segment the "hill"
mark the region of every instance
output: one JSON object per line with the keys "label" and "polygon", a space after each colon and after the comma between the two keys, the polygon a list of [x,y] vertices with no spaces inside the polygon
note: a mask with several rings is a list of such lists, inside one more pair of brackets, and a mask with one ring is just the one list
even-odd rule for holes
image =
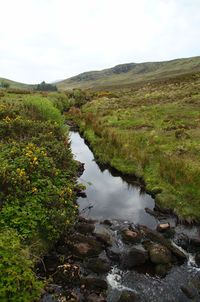
{"label": "hill", "polygon": [[5,81],[9,83],[10,85],[9,89],[10,88],[15,89],[20,89],[25,90],[23,89],[28,90],[26,89],[31,90],[37,85],[33,85],[17,82],[7,79],[3,78],[0,78],[0,84],[3,81]]}
{"label": "hill", "polygon": [[178,75],[185,74],[193,72],[200,71],[200,56],[195,57],[159,62],[133,63],[124,64],[118,65],[112,68],[106,69],[99,71],[95,71],[85,72],[78,75],[56,83],[57,88],[62,90],[66,89],[77,88],[87,89],[88,88],[100,88],[120,85],[125,85],[140,82],[156,80],[156,79],[169,78]]}

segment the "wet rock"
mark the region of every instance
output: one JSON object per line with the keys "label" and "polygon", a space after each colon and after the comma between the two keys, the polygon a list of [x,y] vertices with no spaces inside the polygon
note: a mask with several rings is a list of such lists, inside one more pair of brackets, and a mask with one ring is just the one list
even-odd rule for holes
{"label": "wet rock", "polygon": [[142,237],[141,234],[141,233],[135,231],[127,230],[123,230],[121,233],[122,241],[128,244],[140,243],[138,242],[140,242]]}
{"label": "wet rock", "polygon": [[103,246],[95,239],[91,237],[78,234],[79,235],[75,235],[70,238],[72,240],[68,240],[67,243],[70,247],[73,253],[76,255],[81,257],[98,256],[103,249]]}
{"label": "wet rock", "polygon": [[190,286],[196,290],[200,293],[200,279],[197,277],[192,277],[194,278],[190,279],[189,284],[188,282],[189,286]]}
{"label": "wet rock", "polygon": [[200,266],[200,253],[197,253],[195,257],[195,261],[198,266]]}
{"label": "wet rock", "polygon": [[95,238],[107,246],[112,246],[112,241],[111,236],[108,231],[104,228],[102,229],[98,229],[98,230],[94,232],[94,236],[97,237]]}
{"label": "wet rock", "polygon": [[171,265],[162,264],[158,264],[157,266],[156,264],[155,271],[156,275],[157,275],[163,278],[164,277],[166,276],[168,272],[171,267]]}
{"label": "wet rock", "polygon": [[159,244],[151,244],[149,248],[148,249],[150,257],[151,262],[157,264],[165,264],[170,263],[172,259],[171,254],[171,252],[165,247]]}
{"label": "wet rock", "polygon": [[166,215],[162,213],[160,213],[160,212],[156,210],[152,210],[148,208],[145,208],[145,211],[149,214],[157,218],[158,219],[164,219],[168,218],[168,215]]}
{"label": "wet rock", "polygon": [[138,266],[145,263],[146,262],[148,258],[148,254],[146,250],[137,248],[131,248],[128,253],[123,262],[124,262],[125,267],[130,268],[130,269],[134,267],[134,266]]}
{"label": "wet rock", "polygon": [[87,302],[106,302],[105,298],[101,296],[99,296],[93,293],[94,294],[90,294],[90,295],[86,297],[84,301]]}
{"label": "wet rock", "polygon": [[111,267],[110,268],[110,264],[105,260],[100,258],[93,258],[95,259],[91,259],[88,264],[87,267],[91,270],[96,273],[105,273],[109,271]]}
{"label": "wet rock", "polygon": [[183,261],[187,259],[187,256],[175,246],[173,246],[171,242],[167,239],[162,236],[163,235],[159,233],[146,227],[147,226],[140,226],[140,229],[146,237],[147,238],[164,246],[170,250],[175,257],[176,257],[181,261]]}
{"label": "wet rock", "polygon": [[84,163],[82,163],[78,161],[77,160],[78,166],[78,170],[77,177],[80,177],[83,173],[85,169],[84,167]]}
{"label": "wet rock", "polygon": [[180,233],[182,234],[176,234],[175,243],[179,246],[183,248],[184,250],[189,251],[190,247],[189,240],[188,236],[186,234]]}
{"label": "wet rock", "polygon": [[94,290],[99,289],[103,290],[107,290],[108,286],[106,281],[98,278],[91,278],[87,277],[89,278],[82,278],[81,283],[82,284],[84,284],[87,289]]}
{"label": "wet rock", "polygon": [[167,223],[162,223],[158,224],[157,229],[157,231],[162,233],[165,232],[165,231],[170,229],[170,225],[167,221]]}
{"label": "wet rock", "polygon": [[137,302],[141,301],[141,300],[138,294],[131,292],[126,291],[128,292],[124,292],[121,294],[119,299],[118,302]]}
{"label": "wet rock", "polygon": [[120,259],[120,253],[119,249],[115,247],[112,247],[108,249],[107,248],[106,252],[109,259],[113,261],[119,261]]}
{"label": "wet rock", "polygon": [[79,223],[75,225],[75,229],[79,232],[83,234],[92,233],[93,233],[93,232],[95,228],[94,224],[84,223]]}
{"label": "wet rock", "polygon": [[108,219],[107,219],[103,221],[103,224],[110,226],[112,226],[112,221]]}
{"label": "wet rock", "polygon": [[97,220],[91,218],[87,218],[80,216],[78,218],[78,222],[88,223],[93,224],[97,222]]}
{"label": "wet rock", "polygon": [[198,249],[199,251],[200,247],[200,238],[190,238],[190,244],[194,249]]}
{"label": "wet rock", "polygon": [[180,288],[185,295],[190,299],[193,299],[195,295],[191,292],[192,291],[184,286],[181,286]]}

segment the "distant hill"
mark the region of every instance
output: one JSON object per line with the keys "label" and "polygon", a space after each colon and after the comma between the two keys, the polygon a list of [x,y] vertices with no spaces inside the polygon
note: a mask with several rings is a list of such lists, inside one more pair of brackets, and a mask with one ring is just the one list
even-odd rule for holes
{"label": "distant hill", "polygon": [[9,89],[10,88],[14,89],[31,90],[35,87],[37,86],[35,85],[26,84],[22,83],[13,81],[8,79],[2,78],[0,78],[0,84],[3,81],[5,81],[9,83],[10,85]]}
{"label": "distant hill", "polygon": [[62,90],[66,89],[77,88],[81,88],[85,89],[90,88],[100,88],[119,85],[123,85],[130,84],[143,81],[147,81],[166,78],[172,77],[178,75],[194,72],[200,71],[200,56],[195,57],[159,62],[133,63],[124,64],[118,65],[112,68],[106,69],[99,71],[95,71],[85,72],[78,75],[56,83],[57,88]]}

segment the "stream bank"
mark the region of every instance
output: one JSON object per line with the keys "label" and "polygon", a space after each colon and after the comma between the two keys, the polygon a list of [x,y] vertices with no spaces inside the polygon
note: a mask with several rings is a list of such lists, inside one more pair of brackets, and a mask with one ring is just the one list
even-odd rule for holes
{"label": "stream bank", "polygon": [[[41,274],[52,277],[53,285],[49,289],[57,295],[57,299],[45,292],[42,301],[99,301],[118,302],[127,301],[191,301],[199,301],[200,282],[199,255],[200,242],[199,237],[199,227],[186,226],[178,224],[176,218],[154,210],[154,201],[150,195],[141,194],[139,187],[132,186],[130,179],[127,183],[120,175],[107,170],[102,171],[95,161],[94,157],[78,133],[71,133],[72,150],[77,160],[85,163],[85,171],[80,177],[80,182],[86,184],[91,182],[86,191],[87,197],[78,197],[79,209],[81,214],[72,234],[61,239],[55,247],[44,260],[44,264],[40,268]],[[106,198],[107,191],[110,195]],[[149,210],[145,211],[146,206]]]}

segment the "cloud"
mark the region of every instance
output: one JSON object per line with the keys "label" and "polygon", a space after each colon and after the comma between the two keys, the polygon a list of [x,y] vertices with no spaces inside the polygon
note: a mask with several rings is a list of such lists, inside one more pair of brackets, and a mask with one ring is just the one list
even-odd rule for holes
{"label": "cloud", "polygon": [[200,22],[199,7],[198,1],[174,0],[105,0],[76,0],[72,1],[64,0],[17,0],[0,1],[1,8],[0,31],[0,39],[1,43],[0,56],[1,76],[24,82],[40,82],[44,80],[50,82],[59,78],[66,78],[85,71],[94,70],[110,67],[117,64],[130,62],[157,61],[183,57],[199,55],[200,42],[198,38]]}

